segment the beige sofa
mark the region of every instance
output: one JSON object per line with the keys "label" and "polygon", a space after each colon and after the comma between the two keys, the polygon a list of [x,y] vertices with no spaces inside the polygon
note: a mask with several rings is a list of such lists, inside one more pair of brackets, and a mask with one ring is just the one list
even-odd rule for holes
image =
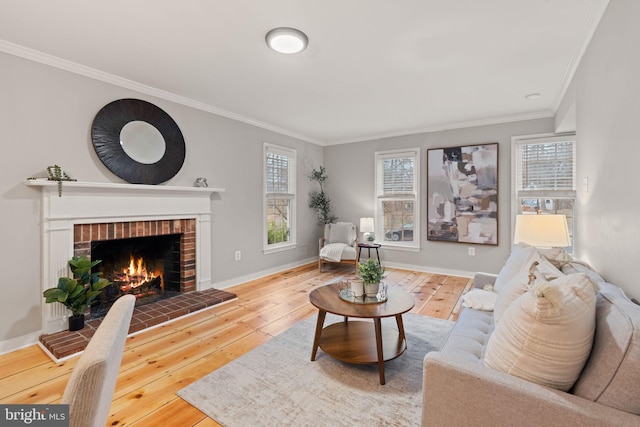
{"label": "beige sofa", "polygon": [[[588,275],[599,282],[600,291],[597,298],[595,338],[590,356],[575,385],[568,393],[530,382],[485,366],[483,359],[488,341],[494,329],[493,312],[463,308],[458,320],[441,351],[428,353],[424,360],[422,426],[429,426],[607,426],[640,426],[640,307],[629,300],[619,288],[604,281],[591,270]],[[475,276],[475,288],[481,288],[494,282],[497,276],[480,273]],[[562,270],[566,274],[586,270],[582,264],[572,263],[564,266]]]}

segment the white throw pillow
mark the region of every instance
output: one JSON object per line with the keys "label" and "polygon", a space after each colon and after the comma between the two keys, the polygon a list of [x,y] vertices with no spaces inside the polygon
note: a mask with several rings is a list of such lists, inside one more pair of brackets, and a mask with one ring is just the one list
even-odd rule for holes
{"label": "white throw pillow", "polygon": [[538,265],[537,269],[539,273],[539,279],[552,280],[564,274],[557,268],[544,256],[534,247],[522,242],[513,246],[511,254],[497,276],[494,285],[494,289],[499,295],[512,278],[521,272],[526,271],[528,272],[533,262],[537,261]]}
{"label": "white throw pillow", "polygon": [[[552,264],[543,256],[537,254],[532,258],[533,260],[529,266],[525,268],[514,276],[502,287],[495,304],[494,309],[494,322],[498,323],[507,307],[517,298],[528,290],[530,286],[530,280],[529,275],[532,271],[535,277],[533,283],[552,280],[564,275]],[[539,263],[534,266],[535,262]]]}
{"label": "white throw pillow", "polygon": [[473,289],[468,292],[462,296],[462,304],[464,307],[483,311],[493,311],[497,296],[499,295],[497,293],[481,289]]}
{"label": "white throw pillow", "polygon": [[569,390],[577,379],[589,356],[592,346],[595,328],[596,285],[585,274],[575,274],[561,277],[551,282],[538,283],[508,306],[488,342],[484,362],[486,366],[524,379],[536,383],[564,391]]}
{"label": "white throw pillow", "polygon": [[514,276],[511,279],[507,284],[503,286],[500,292],[497,296],[494,306],[494,323],[499,323],[503,314],[512,302],[528,290],[529,274],[528,270],[525,270],[518,273]]}
{"label": "white throw pillow", "polygon": [[528,269],[537,255],[537,252],[535,248],[525,243],[519,243],[513,246],[511,253],[509,257],[500,271],[494,283],[494,290],[499,294],[507,283],[517,274],[525,269]]}
{"label": "white throw pillow", "polygon": [[353,223],[338,222],[340,223],[330,224],[329,237],[329,243],[343,243],[352,246],[354,238],[353,227]]}

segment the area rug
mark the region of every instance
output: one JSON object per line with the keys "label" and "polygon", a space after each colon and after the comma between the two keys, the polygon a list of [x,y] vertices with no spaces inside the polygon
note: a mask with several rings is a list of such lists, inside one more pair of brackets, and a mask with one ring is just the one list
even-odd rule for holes
{"label": "area rug", "polygon": [[[297,323],[288,330],[248,353],[178,391],[178,395],[225,427],[269,426],[419,426],[421,418],[422,396],[422,362],[426,353],[441,348],[454,322],[406,313],[403,317],[408,348],[403,355],[385,363],[386,385],[380,385],[377,365],[354,365],[337,361],[319,349],[315,362],[310,361],[316,318],[315,316]],[[382,319],[383,326],[396,328],[395,318]],[[339,316],[328,315],[324,325],[343,320]]]}

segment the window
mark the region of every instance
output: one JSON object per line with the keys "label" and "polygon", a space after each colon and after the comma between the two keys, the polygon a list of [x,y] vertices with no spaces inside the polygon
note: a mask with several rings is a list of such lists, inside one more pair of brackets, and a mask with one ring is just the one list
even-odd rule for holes
{"label": "window", "polygon": [[524,138],[515,139],[514,161],[515,185],[515,214],[562,214],[566,216],[571,238],[573,245],[573,235],[574,209],[576,197],[575,172],[575,136],[571,136],[528,139]]}
{"label": "window", "polygon": [[419,214],[419,148],[409,150],[376,152],[375,157],[376,179],[376,240],[384,243],[386,247],[392,247],[412,249],[420,249]]}
{"label": "window", "polygon": [[296,150],[264,143],[264,189],[265,193],[264,210],[264,250],[268,252],[290,248],[295,246],[295,189],[296,167]]}

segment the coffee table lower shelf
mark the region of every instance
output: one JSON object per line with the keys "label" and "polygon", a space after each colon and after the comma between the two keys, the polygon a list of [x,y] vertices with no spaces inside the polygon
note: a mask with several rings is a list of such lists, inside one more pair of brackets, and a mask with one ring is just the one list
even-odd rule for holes
{"label": "coffee table lower shelf", "polygon": [[[344,362],[356,364],[364,364],[379,363],[377,343],[381,342],[376,339],[374,323],[362,321],[345,321],[332,324],[322,329],[319,346],[326,354]],[[399,357],[406,349],[406,341],[396,329],[381,326],[381,337],[383,361],[388,361]]]}

